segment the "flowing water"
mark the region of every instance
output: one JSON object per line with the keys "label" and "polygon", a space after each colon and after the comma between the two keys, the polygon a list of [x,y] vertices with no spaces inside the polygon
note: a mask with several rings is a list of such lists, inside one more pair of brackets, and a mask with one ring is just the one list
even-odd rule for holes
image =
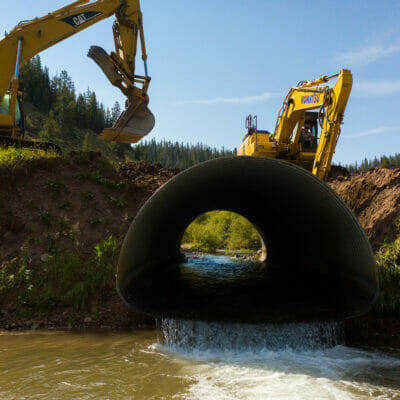
{"label": "flowing water", "polygon": [[119,333],[74,333],[60,332],[0,333],[0,399],[216,399],[400,399],[400,351],[388,349],[357,349],[343,346],[340,326],[334,323],[299,324],[293,325],[211,323],[165,319],[158,330],[153,330]]}

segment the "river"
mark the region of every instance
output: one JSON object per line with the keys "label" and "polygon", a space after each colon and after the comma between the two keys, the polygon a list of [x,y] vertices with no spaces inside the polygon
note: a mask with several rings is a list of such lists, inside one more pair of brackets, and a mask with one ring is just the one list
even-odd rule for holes
{"label": "river", "polygon": [[392,349],[357,349],[343,346],[339,324],[327,323],[284,325],[261,324],[255,325],[172,320],[163,320],[158,330],[142,330],[133,332],[85,333],[57,332],[34,332],[18,333],[0,332],[0,399],[214,399],[400,399],[400,351]]}

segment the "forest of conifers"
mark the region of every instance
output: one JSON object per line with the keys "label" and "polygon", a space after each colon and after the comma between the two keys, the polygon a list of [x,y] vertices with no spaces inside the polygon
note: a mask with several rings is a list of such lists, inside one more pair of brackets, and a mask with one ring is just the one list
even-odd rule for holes
{"label": "forest of conifers", "polygon": [[29,136],[56,143],[65,151],[76,150],[89,150],[102,151],[107,156],[115,161],[136,160],[143,160],[153,163],[159,163],[168,168],[186,168],[206,160],[223,156],[235,154],[236,150],[217,149],[200,143],[194,145],[162,140],[143,141],[133,146],[116,143],[104,142],[97,139],[97,135],[106,127],[111,126],[121,113],[121,108],[118,102],[110,109],[98,101],[95,93],[89,89],[84,93],[77,93],[73,81],[65,70],[51,78],[47,67],[43,67],[39,56],[36,56],[22,68],[20,76],[20,88],[23,93],[26,112],[26,127]]}
{"label": "forest of conifers", "polygon": [[[137,160],[143,160],[153,163],[160,163],[167,168],[186,168],[203,161],[218,157],[236,154],[236,150],[216,149],[201,143],[193,145],[163,140],[142,141],[132,147],[125,144],[103,142],[97,139],[98,134],[106,127],[111,126],[121,113],[121,106],[117,101],[111,109],[104,106],[97,98],[95,93],[88,88],[85,93],[77,93],[73,81],[65,70],[51,78],[48,68],[42,66],[40,57],[36,56],[22,68],[20,76],[20,89],[23,93],[26,106],[26,124],[28,136],[56,143],[64,150],[90,150],[101,151],[114,161]],[[360,163],[345,165],[349,172],[360,171],[365,171],[372,167],[383,166],[400,166],[400,153],[390,156],[375,157],[372,161],[365,159]]]}

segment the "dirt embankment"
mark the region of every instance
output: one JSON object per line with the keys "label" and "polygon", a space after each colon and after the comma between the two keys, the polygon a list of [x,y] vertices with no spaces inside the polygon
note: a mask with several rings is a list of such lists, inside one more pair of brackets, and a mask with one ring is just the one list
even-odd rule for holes
{"label": "dirt embankment", "polygon": [[[124,236],[132,220],[147,199],[161,186],[179,172],[143,162],[121,163],[117,172],[97,152],[84,155],[76,154],[67,159],[43,159],[16,170],[0,170],[0,182],[2,189],[0,196],[0,265],[9,263],[23,254],[28,256],[29,268],[34,270],[57,251],[65,252],[73,249],[77,250],[82,258],[92,258],[94,245],[111,235],[118,239]],[[397,233],[396,222],[400,215],[400,169],[375,168],[365,173],[356,173],[346,178],[340,177],[328,183],[337,192],[356,214],[376,251],[385,240],[392,241]],[[0,329],[73,328],[107,328],[123,329],[153,322],[130,312],[122,303],[115,290],[113,281],[105,291],[96,295],[80,312],[68,307],[29,317],[19,315],[14,299],[8,295],[0,297]],[[385,343],[387,336],[384,332],[388,325],[370,315],[365,318],[356,320],[349,329],[353,331],[360,329],[364,332],[370,331],[369,338],[375,335]]]}
{"label": "dirt embankment", "polygon": [[375,252],[385,241],[390,242],[394,240],[397,235],[398,229],[396,225],[400,215],[400,168],[371,168],[368,172],[360,173],[355,173],[347,177],[340,177],[329,182],[330,186],[334,189],[353,211],[358,218],[368,237]]}
{"label": "dirt embankment", "polygon": [[[132,220],[147,199],[162,185],[175,175],[178,171],[165,169],[160,165],[153,165],[143,162],[121,163],[117,172],[98,152],[84,154],[74,154],[68,159],[41,159],[31,163],[27,167],[15,169],[4,169],[0,171],[0,182],[2,189],[0,196],[0,267],[24,259],[27,269],[34,272],[57,253],[77,252],[81,259],[86,260],[94,256],[94,246],[111,235],[119,241],[123,238]],[[115,283],[111,281],[109,286],[89,301],[81,312],[70,307],[66,307],[31,317],[18,311],[16,293],[0,296],[0,329],[53,328],[94,328],[107,327],[120,329],[133,327],[148,321],[130,312],[119,298],[115,290]]]}

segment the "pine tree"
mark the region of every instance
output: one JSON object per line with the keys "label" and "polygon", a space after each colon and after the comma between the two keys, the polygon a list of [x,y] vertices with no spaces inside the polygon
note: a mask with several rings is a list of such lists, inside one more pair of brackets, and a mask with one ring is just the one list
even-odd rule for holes
{"label": "pine tree", "polygon": [[60,129],[59,125],[54,117],[53,111],[50,111],[49,115],[44,124],[43,129],[39,132],[39,136],[42,140],[58,144],[62,143],[62,140],[60,136]]}

